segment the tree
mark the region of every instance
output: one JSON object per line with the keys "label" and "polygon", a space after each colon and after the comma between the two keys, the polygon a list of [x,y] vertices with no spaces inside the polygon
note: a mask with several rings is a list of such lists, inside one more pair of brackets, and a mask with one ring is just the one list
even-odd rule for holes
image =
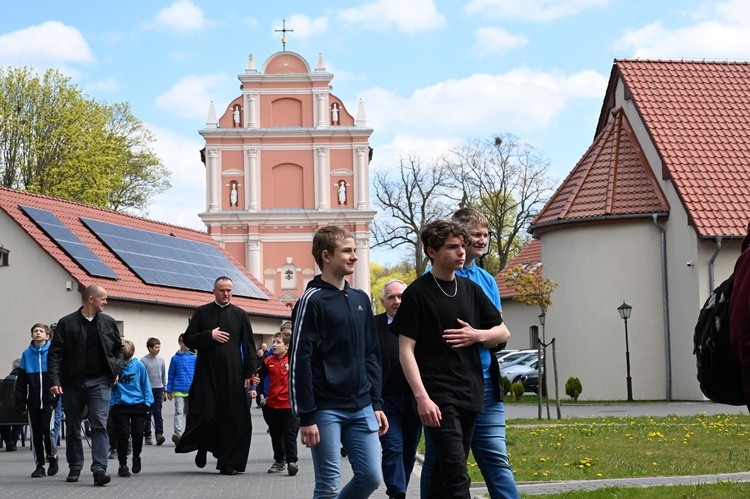
{"label": "tree", "polygon": [[[546,339],[546,313],[552,302],[552,294],[557,286],[555,282],[543,276],[543,264],[530,266],[519,265],[503,272],[503,276],[510,287],[518,294],[515,299],[530,305],[535,305],[539,306],[543,319],[542,326],[542,338],[540,348],[544,348],[545,354],[541,356],[539,366],[539,419],[541,419],[541,401],[542,393],[548,393],[546,382],[546,362],[547,358],[546,351],[547,344]],[[558,420],[560,417],[559,395],[556,390]],[[553,362],[555,380],[557,380],[557,368]],[[547,414],[549,419],[549,398],[547,404]]]}
{"label": "tree", "polygon": [[374,241],[373,247],[384,246],[394,249],[407,245],[413,253],[416,275],[422,275],[426,269],[428,262],[419,236],[424,226],[433,220],[449,216],[451,211],[447,203],[446,192],[448,175],[447,166],[441,162],[435,162],[428,166],[424,166],[420,158],[415,156],[400,159],[399,177],[394,180],[388,172],[381,170],[374,173],[373,185],[375,192],[375,204],[384,211],[374,222],[371,227]]}
{"label": "tree", "polygon": [[507,263],[528,240],[522,232],[539,212],[552,192],[554,181],[549,175],[549,160],[539,151],[511,134],[504,134],[489,140],[471,140],[461,146],[452,149],[442,158],[451,182],[450,197],[461,207],[472,206],[483,212],[488,218],[494,237],[491,249],[497,250],[498,268],[504,268]]}
{"label": "tree", "polygon": [[40,78],[30,67],[0,69],[0,184],[7,187],[61,197],[97,206],[121,211],[130,210],[145,213],[151,197],[169,188],[169,172],[150,148],[155,138],[132,113],[128,104],[107,105],[87,97],[60,72],[49,69]]}

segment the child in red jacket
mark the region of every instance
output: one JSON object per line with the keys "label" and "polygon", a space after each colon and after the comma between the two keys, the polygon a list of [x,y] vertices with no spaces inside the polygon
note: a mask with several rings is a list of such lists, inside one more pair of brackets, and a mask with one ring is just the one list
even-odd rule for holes
{"label": "child in red jacket", "polygon": [[[269,427],[274,455],[274,463],[267,473],[280,473],[284,471],[285,461],[287,471],[290,476],[296,475],[298,471],[298,461],[296,440],[299,429],[297,419],[292,412],[288,392],[289,365],[288,352],[291,336],[289,332],[279,332],[274,335],[273,344],[273,353],[265,358],[253,380],[254,386],[262,383],[267,375],[270,379],[270,384],[265,404],[262,408],[264,419]],[[255,396],[255,389],[251,395]]]}

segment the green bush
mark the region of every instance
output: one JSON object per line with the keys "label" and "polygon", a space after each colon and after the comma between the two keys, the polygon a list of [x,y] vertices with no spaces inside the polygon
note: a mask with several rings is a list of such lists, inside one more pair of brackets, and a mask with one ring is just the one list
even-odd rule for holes
{"label": "green bush", "polygon": [[510,389],[513,399],[517,401],[520,400],[525,391],[522,383],[516,382],[511,385]]}
{"label": "green bush", "polygon": [[580,381],[577,377],[570,377],[567,381],[565,385],[565,393],[575,401],[576,403],[582,391],[582,385]]}
{"label": "green bush", "polygon": [[510,380],[506,377],[503,376],[502,379],[503,391],[504,395],[508,395],[510,392],[511,388],[511,384]]}

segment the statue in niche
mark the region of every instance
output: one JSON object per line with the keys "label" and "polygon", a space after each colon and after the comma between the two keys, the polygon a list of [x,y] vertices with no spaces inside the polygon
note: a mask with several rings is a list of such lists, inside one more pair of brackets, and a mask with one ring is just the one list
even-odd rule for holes
{"label": "statue in niche", "polygon": [[338,204],[341,205],[345,205],[347,200],[346,191],[346,183],[344,180],[340,180],[337,184],[338,185],[337,190]]}
{"label": "statue in niche", "polygon": [[237,206],[238,204],[238,198],[237,183],[232,181],[231,185],[230,198],[230,206]]}
{"label": "statue in niche", "polygon": [[332,104],[331,113],[332,124],[338,124],[339,118],[339,111],[337,103]]}
{"label": "statue in niche", "polygon": [[233,114],[234,126],[239,128],[240,124],[240,115],[239,106],[235,106],[234,109]]}

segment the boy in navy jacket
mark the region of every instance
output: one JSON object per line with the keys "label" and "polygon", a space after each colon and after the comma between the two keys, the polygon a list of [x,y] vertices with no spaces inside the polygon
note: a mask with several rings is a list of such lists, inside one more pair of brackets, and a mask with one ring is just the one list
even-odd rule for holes
{"label": "boy in navy jacket", "polygon": [[338,493],[340,482],[340,445],[350,456],[354,477],[341,491],[339,498],[362,498],[370,496],[381,483],[379,434],[384,434],[388,428],[387,418],[382,411],[380,347],[368,296],[362,291],[351,287],[344,278],[352,274],[357,260],[355,242],[351,233],[341,227],[325,226],[314,234],[312,252],[321,273],[310,282],[305,292],[294,308],[292,343],[289,356],[289,396],[293,411],[300,419],[301,443],[312,450],[316,482],[313,497],[329,497],[332,491]]}
{"label": "boy in navy jacket", "polygon": [[135,351],[134,344],[128,340],[122,340],[123,348],[124,364],[118,381],[111,390],[110,413],[117,438],[117,454],[119,463],[118,476],[126,478],[131,476],[127,463],[128,438],[132,437],[133,456],[132,467],[132,472],[136,474],[141,471],[141,454],[144,438],[144,426],[154,399],[147,371],[143,363],[133,356]]}
{"label": "boy in navy jacket", "polygon": [[[15,399],[16,411],[20,414],[28,414],[31,431],[31,445],[36,466],[35,471],[30,475],[35,478],[47,475],[53,476],[58,472],[57,451],[55,442],[52,437],[52,430],[54,423],[53,417],[58,397],[50,392],[50,384],[47,372],[47,356],[49,348],[50,328],[46,325],[38,323],[31,327],[31,343],[22,355],[15,387]],[[49,469],[45,472],[45,461],[49,460]]]}

